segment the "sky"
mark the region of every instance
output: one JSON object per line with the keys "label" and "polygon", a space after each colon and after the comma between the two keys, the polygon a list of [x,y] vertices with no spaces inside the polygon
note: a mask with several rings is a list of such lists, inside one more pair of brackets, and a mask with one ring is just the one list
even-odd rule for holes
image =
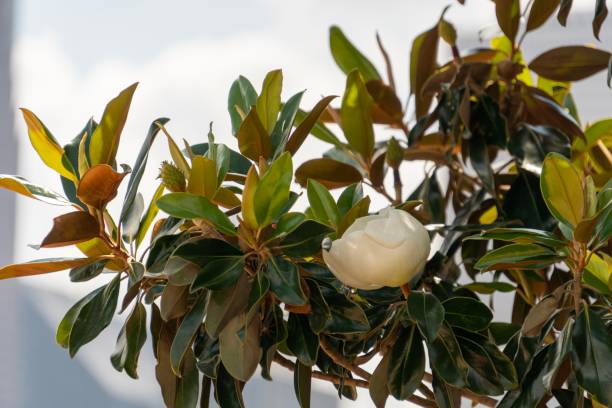
{"label": "sky", "polygon": [[[444,5],[453,4],[445,17],[459,28],[459,46],[477,45],[478,30],[489,36],[495,35],[493,4],[490,0],[468,0],[465,8],[455,2],[435,0],[312,0],[299,2],[292,0],[216,1],[176,0],[171,2],[159,0],[16,0],[15,42],[13,54],[13,100],[15,105],[33,110],[61,142],[66,143],[80,131],[91,116],[99,119],[107,101],[134,81],[139,84],[122,138],[118,160],[129,164],[133,162],[151,121],[160,116],[172,118],[167,130],[179,140],[184,138],[193,143],[204,141],[209,121],[213,122],[217,141],[238,147],[231,134],[227,106],[227,92],[233,80],[242,73],[259,89],[266,72],[282,67],[284,75],[284,99],[304,89],[303,107],[309,109],[324,95],[342,95],[345,77],[335,65],[328,48],[328,27],[333,24],[339,25],[351,40],[384,72],[374,35],[378,30],[393,61],[398,88],[407,94],[408,58],[411,42],[417,34],[433,25]],[[19,197],[17,216],[19,227],[15,241],[16,260],[66,255],[66,249],[47,250],[42,255],[26,245],[39,243],[51,225],[51,217],[64,211]],[[112,330],[101,351],[94,345],[84,352],[84,358],[107,386],[125,395],[148,396],[152,372],[138,385],[121,388],[124,375],[116,376],[105,358],[102,365],[96,363],[100,354],[111,350],[116,330]],[[59,181],[41,164],[28,144],[23,120],[17,116],[15,134],[19,141],[19,173],[32,181],[61,191]],[[24,280],[37,288],[78,298],[101,283],[70,284],[66,273]],[[152,151],[145,180],[153,180],[159,162],[168,156],[165,143],[161,137]],[[420,164],[404,167],[406,194],[417,185],[424,168]],[[296,159],[297,163],[320,155],[326,144],[310,140]],[[58,322],[67,306],[57,305],[45,311],[52,325]],[[584,30],[584,38],[590,39],[590,26],[571,15],[568,25]],[[592,0],[574,1],[576,9],[592,8]],[[612,33],[608,22],[601,34],[609,46]],[[597,92],[607,92],[606,101],[611,102],[610,93],[602,82]],[[146,200],[154,187],[152,183],[142,190]],[[366,394],[361,406],[369,406]],[[378,199],[375,204],[380,208],[384,203]]]}

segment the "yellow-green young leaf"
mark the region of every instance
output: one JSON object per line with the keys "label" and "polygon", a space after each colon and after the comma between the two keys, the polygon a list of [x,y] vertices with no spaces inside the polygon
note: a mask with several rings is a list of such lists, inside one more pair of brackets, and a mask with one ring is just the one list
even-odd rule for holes
{"label": "yellow-green young leaf", "polygon": [[180,149],[172,138],[163,124],[157,122],[157,124],[165,135],[166,135],[169,149],[172,159],[176,167],[183,172],[184,176],[188,177],[190,173],[190,167],[184,156]]}
{"label": "yellow-green young leaf", "polygon": [[51,258],[33,261],[26,263],[8,265],[0,268],[0,279],[28,276],[43,274],[65,270],[89,264],[97,260],[94,258]]}
{"label": "yellow-green young leaf", "polygon": [[256,102],[257,111],[262,124],[268,133],[270,133],[274,127],[281,104],[281,95],[283,76],[281,70],[275,70],[268,73],[263,81],[262,90]]}
{"label": "yellow-green young leaf", "polygon": [[252,166],[248,171],[242,194],[242,215],[244,223],[251,229],[257,229],[258,225],[257,218],[255,212],[255,193],[259,182],[259,178],[255,166]]}
{"label": "yellow-green young leaf", "polygon": [[250,111],[243,121],[236,135],[238,141],[240,152],[245,156],[256,162],[259,161],[259,157],[270,158],[272,154],[272,148],[269,135],[258,116],[257,108],[254,106]]}
{"label": "yellow-green young leaf", "polygon": [[91,137],[89,148],[89,155],[92,166],[99,164],[113,164],[117,151],[122,130],[126,121],[132,98],[138,83],[134,83],[109,102],[106,107],[101,120]]}
{"label": "yellow-green young leaf", "polygon": [[22,108],[21,110],[25,121],[27,125],[29,138],[32,145],[37,152],[44,163],[49,167],[57,172],[64,177],[73,181],[77,180],[74,170],[66,156],[64,150],[45,126],[34,113],[26,109]]}
{"label": "yellow-green young leaf", "polygon": [[340,216],[337,205],[329,191],[321,184],[316,181],[311,179],[312,180],[308,180],[307,191],[308,200],[313,214],[316,219],[324,224],[336,227],[338,224]]}
{"label": "yellow-green young leaf", "polygon": [[17,176],[0,174],[0,187],[43,202],[55,205],[61,205],[66,206],[73,204],[60,194],[47,190],[40,186],[32,184],[27,180],[21,177]]}
{"label": "yellow-green young leaf", "polygon": [[291,156],[288,152],[284,152],[279,158],[274,161],[266,172],[261,177],[258,183],[253,199],[257,221],[259,227],[264,227],[268,225],[277,218],[289,198],[290,186],[293,175],[293,170]]}
{"label": "yellow-green young leaf", "polygon": [[374,134],[371,113],[373,101],[366,88],[362,77],[358,70],[353,70],[347,77],[345,93],[344,94],[340,111],[341,122],[344,133],[349,145],[363,157],[368,162],[372,156],[374,145]]}
{"label": "yellow-green young leaf", "polygon": [[240,206],[241,202],[234,192],[227,188],[223,187],[219,187],[216,192],[213,198],[213,202],[218,205],[229,209],[234,208]]}
{"label": "yellow-green young leaf", "polygon": [[454,26],[446,20],[442,19],[439,23],[438,28],[439,32],[439,36],[448,44],[452,46],[456,44],[457,36],[456,30]]}
{"label": "yellow-green young leaf", "polygon": [[147,234],[148,230],[159,211],[156,202],[163,194],[165,188],[163,184],[161,184],[156,190],[146,211],[140,223],[139,229],[136,238],[136,246],[138,247],[142,242]]}
{"label": "yellow-green young leaf", "polygon": [[187,191],[194,194],[202,195],[210,199],[214,197],[217,187],[217,182],[216,165],[214,161],[202,156],[195,156],[192,160],[192,166],[188,184]]}
{"label": "yellow-green young leaf", "polygon": [[366,81],[373,80],[380,80],[381,76],[371,62],[349,41],[340,28],[336,26],[332,26],[329,33],[330,47],[332,55],[337,64],[344,73],[348,75],[352,71],[356,69],[360,72]]}
{"label": "yellow-green young leaf", "polygon": [[550,153],[544,160],[540,182],[541,186],[542,194],[548,208],[556,219],[570,226],[575,227],[583,219],[585,200],[581,177],[577,171],[568,159],[561,155],[556,153]]}
{"label": "yellow-green young leaf", "polygon": [[78,171],[80,175],[85,174],[90,167],[86,152],[87,144],[88,137],[85,137],[88,135],[83,135],[79,144],[78,151]]}
{"label": "yellow-green young leaf", "polygon": [[41,243],[41,248],[48,248],[65,246],[87,241],[99,236],[100,230],[100,225],[97,219],[87,212],[83,211],[76,211],[53,218],[53,226],[51,230]]}
{"label": "yellow-green young leaf", "polygon": [[434,94],[424,95],[422,91],[424,85],[429,77],[435,72],[437,65],[437,54],[439,38],[438,25],[416,37],[412,44],[410,56],[410,91],[415,97],[415,111],[417,119],[427,114]]}
{"label": "yellow-green young leaf", "polygon": [[99,164],[92,167],[82,176],[77,189],[77,197],[84,203],[98,209],[102,209],[116,196],[119,185],[127,173],[117,173],[108,164]]}
{"label": "yellow-green young leaf", "polygon": [[520,18],[520,0],[495,0],[496,14],[499,26],[507,37],[514,43],[519,26]]}

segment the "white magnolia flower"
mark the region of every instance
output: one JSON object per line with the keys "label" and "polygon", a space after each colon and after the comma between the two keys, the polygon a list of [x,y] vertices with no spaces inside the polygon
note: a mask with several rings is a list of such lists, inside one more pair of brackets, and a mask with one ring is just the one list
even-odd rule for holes
{"label": "white magnolia flower", "polygon": [[398,287],[405,284],[422,271],[430,251],[430,241],[427,231],[419,221],[405,211],[391,208],[383,209],[379,214],[366,216],[358,219],[346,230],[341,238],[332,242],[331,248],[323,249],[323,258],[329,268],[336,277],[346,285],[354,288],[370,290],[385,286]]}

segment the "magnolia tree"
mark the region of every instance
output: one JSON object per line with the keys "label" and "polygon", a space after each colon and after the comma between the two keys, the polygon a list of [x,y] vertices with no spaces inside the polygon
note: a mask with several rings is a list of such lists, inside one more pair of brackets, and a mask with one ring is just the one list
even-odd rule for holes
{"label": "magnolia tree", "polygon": [[[167,407],[207,407],[213,397],[222,408],[243,406],[242,389],[257,370],[268,381],[273,363],[293,371],[297,405],[309,407],[312,378],[329,382],[342,398],[355,399],[359,388],[365,388],[378,408],[390,397],[427,407],[457,407],[463,398],[491,407],[537,407],[554,398],[561,407],[612,406],[612,260],[610,253],[612,198],[612,119],[581,125],[570,84],[608,68],[611,53],[591,47],[571,46],[550,49],[526,64],[521,54],[521,42],[555,13],[560,1],[536,0],[521,8],[518,0],[497,0],[495,6],[501,32],[485,49],[459,51],[454,26],[443,17],[413,41],[410,57],[410,109],[402,105],[387,53],[378,37],[385,76],[335,27],[330,28],[330,52],[347,79],[343,97],[326,96],[309,111],[300,110],[301,92],[281,102],[282,72],[271,71],[258,92],[245,77],[239,77],[229,90],[228,107],[237,150],[215,142],[211,129],[206,143],[180,147],[166,129],[168,118],[155,119],[131,168],[114,160],[136,85],[130,86],[108,103],[99,123],[90,120],[76,138],[62,147],[34,113],[22,108],[31,143],[46,165],[60,174],[64,193],[55,193],[17,176],[1,176],[0,185],[23,195],[66,207],[39,248],[75,245],[85,256],[78,258],[44,259],[0,268],[1,279],[70,269],[70,280],[78,283],[103,276],[106,283],[77,302],[59,323],[56,341],[73,356],[107,327],[117,312],[125,319],[110,360],[113,367],[136,379],[139,354],[149,338],[157,363],[155,371]],[[168,144],[169,160],[161,163],[157,190],[146,205],[139,190],[150,147],[158,136]],[[401,166],[409,160],[428,163],[426,177],[416,190],[404,195]],[[493,321],[493,312],[480,296],[499,292],[513,299],[511,321]],[[291,159],[309,136],[330,144],[329,150],[294,169]],[[365,191],[388,199],[388,208],[374,210]],[[106,206],[125,187],[120,214],[111,214]],[[607,13],[604,1],[596,1],[595,35]],[[292,209],[300,193],[306,194],[309,206],[304,212]],[[558,17],[563,23],[572,1],[561,1]],[[381,127],[391,128],[396,137],[374,137]],[[452,60],[439,64],[438,49],[447,49]],[[430,240],[437,236],[441,243],[430,250]],[[292,191],[295,181],[305,190]]]}

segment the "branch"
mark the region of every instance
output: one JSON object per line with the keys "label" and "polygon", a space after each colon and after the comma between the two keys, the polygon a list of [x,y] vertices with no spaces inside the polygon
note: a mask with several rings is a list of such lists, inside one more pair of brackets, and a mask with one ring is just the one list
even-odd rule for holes
{"label": "branch", "polygon": [[[330,382],[337,385],[348,385],[368,389],[370,384],[366,381],[338,376],[324,373],[320,371],[312,370],[312,377],[318,379]],[[295,371],[295,363],[285,358],[278,353],[274,355],[273,361],[282,366],[292,371]],[[407,398],[408,401],[420,406],[428,408],[436,408],[435,404],[425,399],[415,395],[413,395]]]}
{"label": "branch", "polygon": [[344,357],[337,352],[332,348],[324,337],[321,337],[319,342],[322,350],[338,365],[354,373],[364,379],[369,381],[372,375],[368,372],[360,367],[349,362],[344,359]]}
{"label": "branch", "polygon": [[[496,399],[489,397],[475,394],[467,390],[461,390],[462,394],[462,397],[469,399],[475,402],[479,403],[488,407],[496,407],[498,402]],[[433,377],[431,373],[425,372],[423,379],[425,381],[431,383],[433,382]]]}

